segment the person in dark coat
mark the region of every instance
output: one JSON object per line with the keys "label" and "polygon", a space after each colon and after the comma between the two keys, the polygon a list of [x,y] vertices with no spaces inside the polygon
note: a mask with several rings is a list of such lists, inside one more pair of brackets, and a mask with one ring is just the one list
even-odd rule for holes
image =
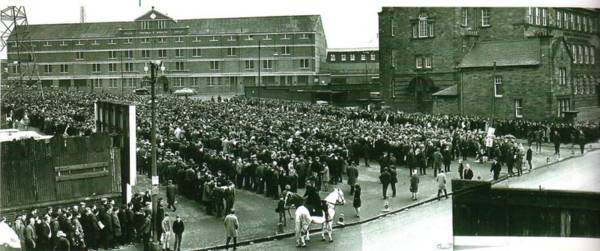
{"label": "person in dark coat", "polygon": [[560,159],[560,135],[559,135],[557,130],[555,130],[552,136],[552,141],[554,145],[555,151],[555,153],[554,153],[557,157],[557,159]]}
{"label": "person in dark coat", "polygon": [[490,172],[492,172],[493,178],[493,180],[497,180],[499,177],[501,169],[501,165],[502,164],[498,163],[497,159],[494,159],[492,164],[491,167]]}
{"label": "person in dark coat", "polygon": [[140,230],[140,233],[142,237],[142,241],[144,246],[144,251],[150,251],[150,243],[152,223],[151,222],[151,215],[149,214],[144,217],[142,226]]}
{"label": "person in dark coat", "polygon": [[459,159],[459,162],[458,171],[460,179],[463,179],[464,163],[463,165],[462,159]]}
{"label": "person in dark coat", "polygon": [[113,231],[113,244],[117,248],[118,248],[120,244],[124,244],[122,241],[122,226],[120,220],[118,216],[119,212],[119,208],[114,208],[114,209],[111,216]]}
{"label": "person in dark coat", "polygon": [[360,217],[361,198],[361,188],[359,184],[355,184],[354,187],[353,204],[354,210],[355,208],[356,217]]}
{"label": "person in dark coat", "polygon": [[397,177],[397,173],[395,165],[392,164],[388,169],[388,171],[390,175],[390,185],[392,189],[392,197],[396,197],[396,184],[398,181]]}
{"label": "person in dark coat", "polygon": [[466,163],[465,168],[463,171],[463,175],[462,173],[463,178],[467,180],[471,180],[472,179],[474,175],[472,169],[470,169],[470,165]]}
{"label": "person in dark coat", "polygon": [[114,235],[113,230],[112,218],[111,213],[112,209],[110,207],[103,211],[105,212],[100,213],[100,219],[99,219],[103,226],[100,232],[101,232],[101,237],[103,241],[103,245],[105,249],[114,248],[114,244],[113,235]]}
{"label": "person in dark coat", "polygon": [[57,233],[57,237],[54,248],[53,250],[60,251],[70,251],[71,247],[69,240],[66,238],[66,234],[62,231],[59,230]]}
{"label": "person in dark coat", "polygon": [[29,218],[29,224],[26,226],[24,234],[25,242],[25,250],[34,250],[36,247],[36,241],[37,237],[35,229],[35,219],[33,218]]}
{"label": "person in dark coat", "polygon": [[347,174],[348,178],[347,182],[350,187],[350,195],[352,195],[354,193],[355,187],[354,185],[356,184],[357,178],[359,174],[358,170],[353,162],[347,169]]}
{"label": "person in dark coat", "polygon": [[533,170],[532,169],[532,150],[530,145],[526,153],[526,159],[529,166],[529,171]]}
{"label": "person in dark coat", "polygon": [[173,223],[172,230],[175,235],[175,238],[174,251],[180,251],[181,249],[181,245],[182,235],[185,229],[184,224],[179,215],[178,216],[177,214],[176,219]]}
{"label": "person in dark coat", "polygon": [[418,189],[419,181],[420,181],[418,175],[417,176],[417,171],[415,168],[412,173],[410,179],[410,187],[411,197],[413,200],[417,200]]}
{"label": "person in dark coat", "polygon": [[387,169],[388,168],[384,169],[379,178],[382,185],[383,199],[387,199],[387,190],[389,185],[391,181],[391,176]]}
{"label": "person in dark coat", "polygon": [[175,201],[176,187],[172,182],[172,180],[168,180],[168,184],[166,189],[167,201],[167,205],[168,203],[167,209],[171,209],[174,211],[176,211]]}

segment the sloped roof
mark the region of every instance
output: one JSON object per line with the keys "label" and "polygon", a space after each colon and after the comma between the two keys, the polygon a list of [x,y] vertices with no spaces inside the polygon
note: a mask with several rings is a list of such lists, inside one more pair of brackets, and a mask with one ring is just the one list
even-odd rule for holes
{"label": "sloped roof", "polygon": [[[162,13],[155,10],[153,6],[152,9],[141,16],[135,19],[134,21],[143,20],[172,20],[172,18]],[[154,14],[154,16],[151,15]]]}
{"label": "sloped roof", "polygon": [[[191,19],[177,20],[176,23],[172,24],[171,28],[184,28],[189,27],[189,34],[194,35],[230,34],[241,33],[282,32],[305,32],[322,31],[322,23],[319,15],[299,15],[297,16],[275,16],[253,17],[224,18],[202,19]],[[105,38],[114,37],[119,33],[119,28],[124,29],[137,29],[136,22],[132,21],[126,21],[124,22],[73,23],[55,24],[44,24],[28,25],[29,36],[32,40],[49,39],[66,39]],[[9,39],[12,40],[12,33]]]}
{"label": "sloped roof", "polygon": [[458,96],[457,85],[453,85],[449,87],[432,94],[432,96]]}
{"label": "sloped roof", "polygon": [[539,40],[531,40],[505,42],[487,42],[477,43],[463,58],[458,67],[460,68],[481,67],[492,67],[495,61],[497,67],[505,66],[540,65],[540,44]]}

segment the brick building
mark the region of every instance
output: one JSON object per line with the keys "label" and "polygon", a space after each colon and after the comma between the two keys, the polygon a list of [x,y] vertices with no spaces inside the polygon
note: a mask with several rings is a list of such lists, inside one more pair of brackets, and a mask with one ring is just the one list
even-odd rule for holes
{"label": "brick building", "polygon": [[[19,61],[27,65],[27,58],[19,58],[15,34],[21,34],[30,38],[33,44],[41,81],[44,86],[127,93],[144,86],[143,78],[149,75],[143,70],[148,61],[160,60],[165,64],[166,72],[162,73],[168,79],[168,85],[158,87],[172,90],[185,87],[195,89],[200,93],[221,93],[226,92],[241,93],[244,85],[292,85],[313,83],[326,56],[326,39],[319,15],[198,19],[176,20],[153,9],[133,21],[125,22],[79,23],[29,25],[28,31],[18,30],[10,36],[8,46],[8,62]],[[18,74],[19,66],[10,66],[9,72],[14,80]]]}
{"label": "brick building", "polygon": [[380,71],[384,100],[390,105],[404,110],[439,113],[470,114],[508,118],[543,119],[561,117],[568,112],[579,112],[579,118],[587,119],[599,110],[598,82],[600,78],[600,68],[596,57],[600,45],[598,23],[600,11],[591,9],[533,8],[406,8],[384,7],[379,14],[380,54]]}
{"label": "brick building", "polygon": [[377,48],[327,48],[327,58],[324,64],[322,64],[320,75],[322,80],[326,83],[333,84],[377,84],[379,81],[379,56]]}

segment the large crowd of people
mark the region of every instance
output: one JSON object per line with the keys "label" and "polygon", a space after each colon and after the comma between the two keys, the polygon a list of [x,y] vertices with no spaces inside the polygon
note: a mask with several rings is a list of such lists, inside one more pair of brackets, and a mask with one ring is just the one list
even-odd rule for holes
{"label": "large crowd of people", "polygon": [[[202,204],[207,213],[220,217],[231,211],[235,202],[235,189],[246,189],[277,200],[283,191],[295,192],[307,184],[319,191],[329,184],[338,184],[349,165],[353,171],[362,159],[367,166],[374,161],[379,162],[383,176],[392,175],[397,167],[406,167],[425,176],[429,168],[435,178],[442,169],[449,170],[450,161],[470,157],[482,160],[494,159],[501,165],[506,165],[511,174],[527,153],[516,138],[527,139],[530,144],[572,142],[583,145],[600,138],[600,127],[598,123],[587,122],[574,125],[560,122],[517,120],[494,120],[495,136],[490,143],[486,142],[490,120],[482,117],[454,115],[435,115],[384,110],[372,111],[276,100],[260,100],[237,97],[226,99],[218,98],[209,100],[183,99],[171,96],[159,96],[156,100],[158,154],[157,163],[160,180],[177,184],[179,193]],[[151,131],[149,96],[130,96],[124,97],[94,93],[46,91],[43,98],[36,92],[8,93],[2,100],[3,112],[9,116],[2,118],[4,124],[20,121],[49,134],[85,135],[93,132],[93,101],[107,99],[133,102],[137,105],[138,169],[143,173],[149,172],[151,157],[150,135]],[[120,214],[129,212],[130,206],[119,210],[116,206],[109,209],[80,208],[76,211],[63,210],[62,217],[71,221],[84,218],[91,213],[101,215],[113,213]],[[58,217],[55,212],[49,212],[49,222]],[[142,211],[133,204],[130,212]],[[81,223],[81,231],[86,232],[85,223]],[[24,221],[28,221],[37,216],[28,216]],[[138,222],[146,222],[141,215]],[[67,236],[76,236],[72,230]]]}

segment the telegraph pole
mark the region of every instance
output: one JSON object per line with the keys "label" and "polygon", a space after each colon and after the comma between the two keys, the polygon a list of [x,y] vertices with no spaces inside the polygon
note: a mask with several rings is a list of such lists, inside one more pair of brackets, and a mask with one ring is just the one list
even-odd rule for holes
{"label": "telegraph pole", "polygon": [[258,44],[258,97],[260,100],[261,96],[261,41],[259,37]]}

